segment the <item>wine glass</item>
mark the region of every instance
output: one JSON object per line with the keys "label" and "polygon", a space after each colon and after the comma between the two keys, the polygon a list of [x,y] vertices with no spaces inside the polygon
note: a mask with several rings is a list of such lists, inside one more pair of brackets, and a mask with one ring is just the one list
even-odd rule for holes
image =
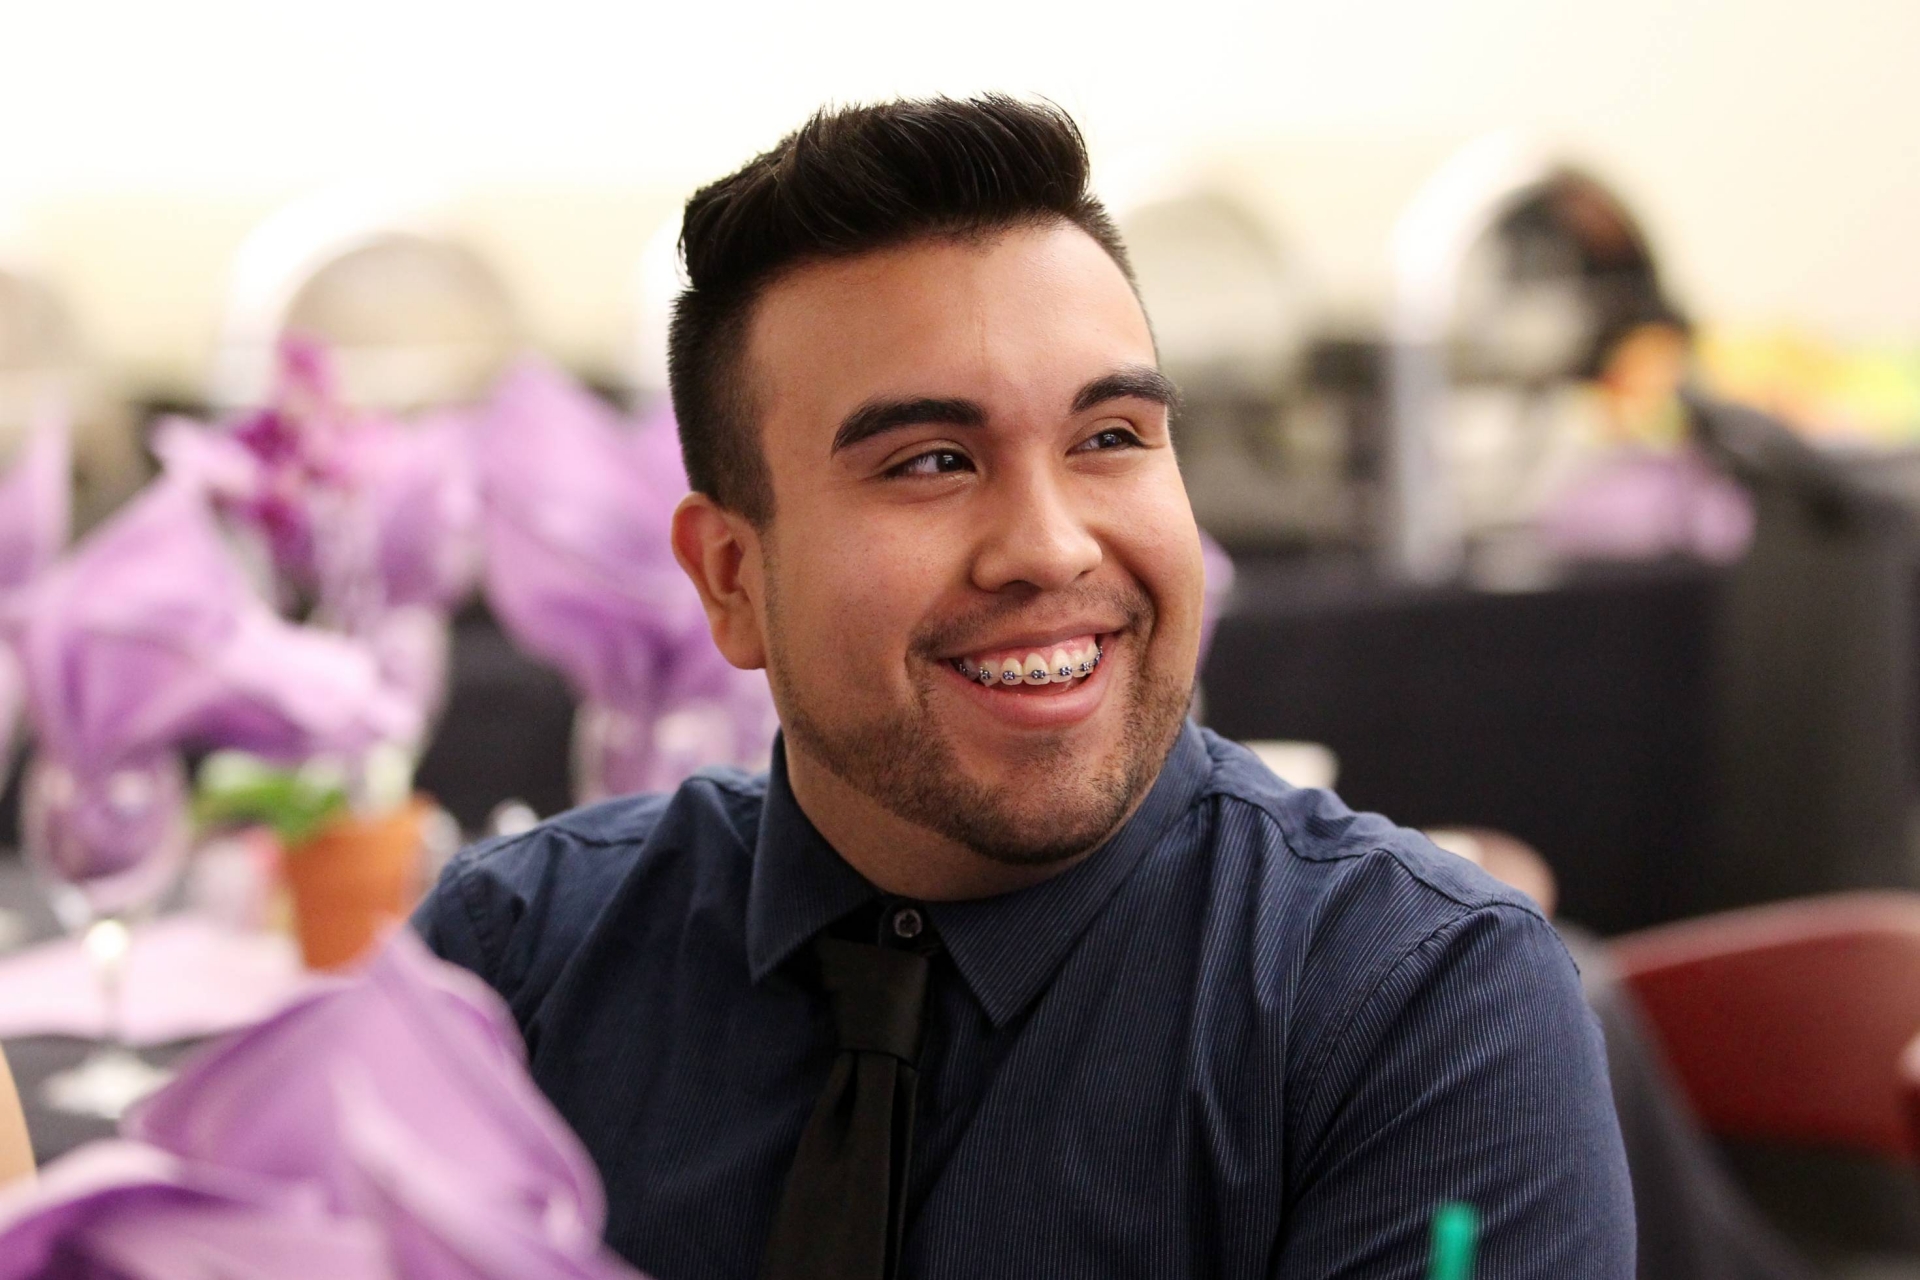
{"label": "wine glass", "polygon": [[47,1079],[42,1100],[55,1110],[116,1120],[132,1103],[166,1081],[167,1073],[146,1062],[126,1044],[122,1019],[122,983],[134,922],[152,911],[180,874],[191,843],[188,778],[179,755],[160,751],[97,773],[80,771],[41,753],[29,763],[23,783],[21,820],[22,856],[45,888],[57,918],[71,932],[78,933],[99,982],[105,1009],[102,1038],[78,1066]]}

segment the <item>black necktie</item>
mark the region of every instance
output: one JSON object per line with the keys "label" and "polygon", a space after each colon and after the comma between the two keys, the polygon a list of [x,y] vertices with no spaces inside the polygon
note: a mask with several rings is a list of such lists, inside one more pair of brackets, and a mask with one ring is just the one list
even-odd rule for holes
{"label": "black necktie", "polygon": [[[823,936],[813,946],[832,1007],[839,1046],[834,1064],[804,1131],[778,1207],[761,1280],[891,1280],[898,1266],[929,967],[928,955]],[[890,912],[891,931],[904,941],[921,934],[923,918],[914,907]],[[930,950],[928,936],[917,938],[917,950]]]}

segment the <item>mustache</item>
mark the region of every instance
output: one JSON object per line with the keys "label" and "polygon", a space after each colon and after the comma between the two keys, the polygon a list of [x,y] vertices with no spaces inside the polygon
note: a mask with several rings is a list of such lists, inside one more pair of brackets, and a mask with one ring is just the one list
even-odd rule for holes
{"label": "mustache", "polygon": [[912,652],[933,662],[979,649],[996,633],[1014,629],[1045,631],[1090,615],[1104,619],[1122,618],[1121,630],[1150,629],[1157,613],[1150,598],[1139,585],[1112,583],[1028,596],[1022,599],[996,599],[930,624],[917,633],[909,644]]}

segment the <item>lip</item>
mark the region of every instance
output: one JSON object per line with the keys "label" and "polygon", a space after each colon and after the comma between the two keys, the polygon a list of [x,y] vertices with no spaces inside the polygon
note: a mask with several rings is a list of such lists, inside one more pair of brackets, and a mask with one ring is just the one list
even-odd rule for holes
{"label": "lip", "polygon": [[1118,634],[1122,624],[1110,621],[1083,620],[1043,631],[1034,631],[995,638],[943,656],[948,662],[977,655],[1006,652],[1018,649],[1048,652],[1067,641],[1090,635],[1102,643]]}
{"label": "lip", "polygon": [[[1102,648],[1103,658],[1090,674],[1067,686],[1040,686],[1029,689],[985,686],[960,674],[948,660],[939,664],[968,705],[1002,728],[1017,730],[1065,729],[1088,719],[1099,709],[1107,694],[1111,664],[1120,657],[1119,632],[1093,632]],[[1090,633],[1085,630],[1054,634],[1060,640]],[[1005,647],[1016,648],[1024,641],[1014,641]]]}

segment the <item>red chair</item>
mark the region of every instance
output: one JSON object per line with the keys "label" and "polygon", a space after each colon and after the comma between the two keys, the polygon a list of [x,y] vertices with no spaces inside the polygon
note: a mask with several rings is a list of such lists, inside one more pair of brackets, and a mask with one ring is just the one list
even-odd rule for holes
{"label": "red chair", "polygon": [[1621,975],[1643,1007],[1696,1113],[1707,1129],[1723,1137],[1843,1149],[1909,1162],[1920,1152],[1920,1055],[1910,1059],[1911,1076],[1903,1076],[1903,1056],[1920,1033],[1920,893],[1862,892],[1748,908],[1654,928],[1617,938],[1609,946]]}

